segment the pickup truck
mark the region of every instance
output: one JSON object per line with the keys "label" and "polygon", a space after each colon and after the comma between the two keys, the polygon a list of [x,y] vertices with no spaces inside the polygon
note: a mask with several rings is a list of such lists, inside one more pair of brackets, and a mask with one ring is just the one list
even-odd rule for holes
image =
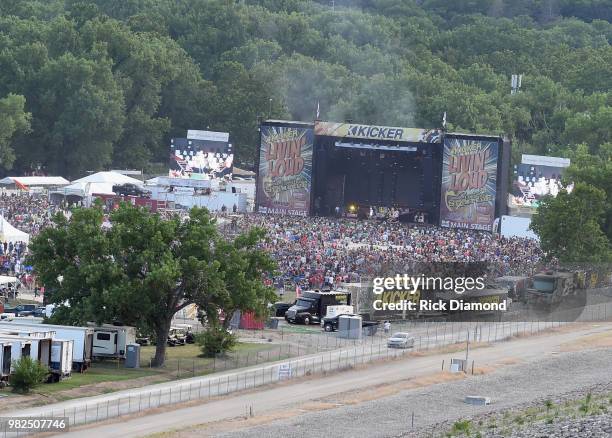
{"label": "pickup truck", "polygon": [[35,311],[36,311],[38,306],[35,304],[23,304],[15,307],[5,307],[4,313],[12,313],[16,316],[29,316],[34,315]]}
{"label": "pickup truck", "polygon": [[[362,328],[373,327],[377,327],[380,323],[377,321],[369,321],[364,315],[346,314],[341,315],[337,315],[332,317],[324,317],[321,323],[325,332],[332,332],[338,330],[339,318],[341,316],[362,316]],[[374,328],[369,330],[375,330]]]}

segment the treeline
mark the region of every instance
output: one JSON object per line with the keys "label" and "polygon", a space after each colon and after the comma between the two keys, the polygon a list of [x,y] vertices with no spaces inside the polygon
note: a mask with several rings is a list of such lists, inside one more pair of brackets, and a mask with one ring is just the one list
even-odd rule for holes
{"label": "treeline", "polygon": [[[610,150],[612,118],[612,47],[611,0],[456,0],[340,0],[332,1],[280,0],[8,0],[0,2],[0,164],[3,172],[21,173],[43,168],[46,172],[72,177],[107,166],[151,169],[157,162],[164,169],[171,136],[182,136],[188,128],[230,131],[240,165],[251,167],[258,142],[258,120],[270,117],[312,121],[319,102],[322,119],[430,128],[439,126],[445,111],[450,129],[511,135],[515,153],[570,155],[583,143],[589,156],[602,158]],[[523,74],[521,93],[510,95],[511,74]]]}

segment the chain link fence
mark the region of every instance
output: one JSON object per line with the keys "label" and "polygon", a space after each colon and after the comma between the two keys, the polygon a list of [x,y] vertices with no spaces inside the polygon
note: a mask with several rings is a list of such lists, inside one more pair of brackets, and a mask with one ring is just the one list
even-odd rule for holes
{"label": "chain link fence", "polygon": [[[562,312],[551,315],[547,320],[490,322],[394,322],[392,332],[402,331],[411,333],[415,340],[414,347],[410,349],[397,349],[387,348],[387,335],[379,334],[354,340],[343,339],[334,334],[325,333],[301,336],[300,342],[309,343],[311,349],[319,348],[320,352],[286,360],[281,350],[266,357],[255,360],[255,368],[238,370],[231,372],[215,369],[222,372],[214,375],[190,378],[156,385],[140,389],[130,390],[130,394],[115,393],[64,403],[68,407],[59,409],[53,406],[36,408],[36,413],[29,412],[27,416],[48,417],[67,417],[71,426],[101,421],[164,406],[196,400],[205,401],[236,392],[260,386],[317,374],[325,374],[354,368],[359,365],[381,360],[400,358],[410,353],[427,351],[442,347],[470,342],[481,343],[490,343],[509,340],[515,337],[526,336],[547,330],[574,324],[576,322],[559,322],[568,318]],[[612,319],[612,303],[602,303],[585,307],[577,322],[608,321]],[[23,436],[5,431],[2,437]],[[277,362],[258,365],[258,360]],[[304,354],[312,350],[304,348]]]}

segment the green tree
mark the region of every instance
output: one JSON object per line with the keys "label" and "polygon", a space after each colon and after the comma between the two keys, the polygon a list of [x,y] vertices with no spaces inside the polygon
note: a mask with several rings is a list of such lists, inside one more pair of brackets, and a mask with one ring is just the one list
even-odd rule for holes
{"label": "green tree", "polygon": [[27,133],[30,128],[30,122],[31,114],[24,111],[25,105],[25,98],[19,95],[9,94],[8,96],[0,100],[0,167],[7,169],[11,169],[15,159],[15,152],[12,144],[12,140],[15,135],[21,133]]}
{"label": "green tree", "polygon": [[570,194],[567,190],[561,190],[556,198],[550,197],[545,198],[540,204],[536,214],[532,217],[531,228],[539,236],[542,249],[550,256],[554,256],[562,262],[597,262],[610,260],[611,255],[610,244],[602,229],[603,219],[606,206],[606,193],[598,188],[582,183],[576,183]]}
{"label": "green tree", "polygon": [[602,227],[610,242],[612,242],[612,195],[612,158],[612,143],[605,143],[600,145],[597,154],[590,154],[588,145],[582,144],[577,146],[568,152],[571,159],[571,165],[567,170],[565,175],[568,180],[588,184],[601,190],[607,195],[604,215],[605,219]]}
{"label": "green tree", "polygon": [[87,321],[107,322],[117,320],[154,333],[157,340],[154,364],[161,367],[164,363],[167,338],[173,316],[184,307],[195,303],[205,312],[210,325],[218,324],[220,311],[230,316],[234,310],[257,311],[268,304],[272,296],[269,290],[263,286],[262,277],[272,266],[269,257],[255,248],[261,235],[255,231],[228,243],[218,234],[216,224],[206,210],[194,208],[186,221],[176,216],[168,220],[145,210],[125,205],[110,214],[111,229],[102,228],[103,216],[101,207],[75,210],[70,220],[58,215],[54,220],[56,227],[44,230],[31,244],[32,261],[41,279],[48,288],[56,289],[51,300],[60,305],[54,320],[74,324],[81,324]]}

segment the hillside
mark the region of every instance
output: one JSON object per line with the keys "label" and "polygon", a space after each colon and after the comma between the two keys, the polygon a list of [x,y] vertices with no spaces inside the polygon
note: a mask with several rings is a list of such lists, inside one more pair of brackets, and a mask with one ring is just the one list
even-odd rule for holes
{"label": "hillside", "polygon": [[[258,139],[258,120],[266,117],[312,120],[319,102],[322,119],[429,128],[439,126],[446,110],[450,129],[512,135],[516,153],[568,154],[583,142],[591,154],[610,152],[612,117],[612,16],[612,0],[459,0],[341,0],[331,1],[281,0],[7,0],[0,3],[0,147],[0,161],[4,173],[29,171],[41,166],[49,173],[75,177],[86,171],[111,166],[151,169],[153,162],[164,168],[170,136],[182,136],[188,128],[230,131],[241,165],[252,166]],[[510,95],[510,74],[523,74],[521,93]]]}

